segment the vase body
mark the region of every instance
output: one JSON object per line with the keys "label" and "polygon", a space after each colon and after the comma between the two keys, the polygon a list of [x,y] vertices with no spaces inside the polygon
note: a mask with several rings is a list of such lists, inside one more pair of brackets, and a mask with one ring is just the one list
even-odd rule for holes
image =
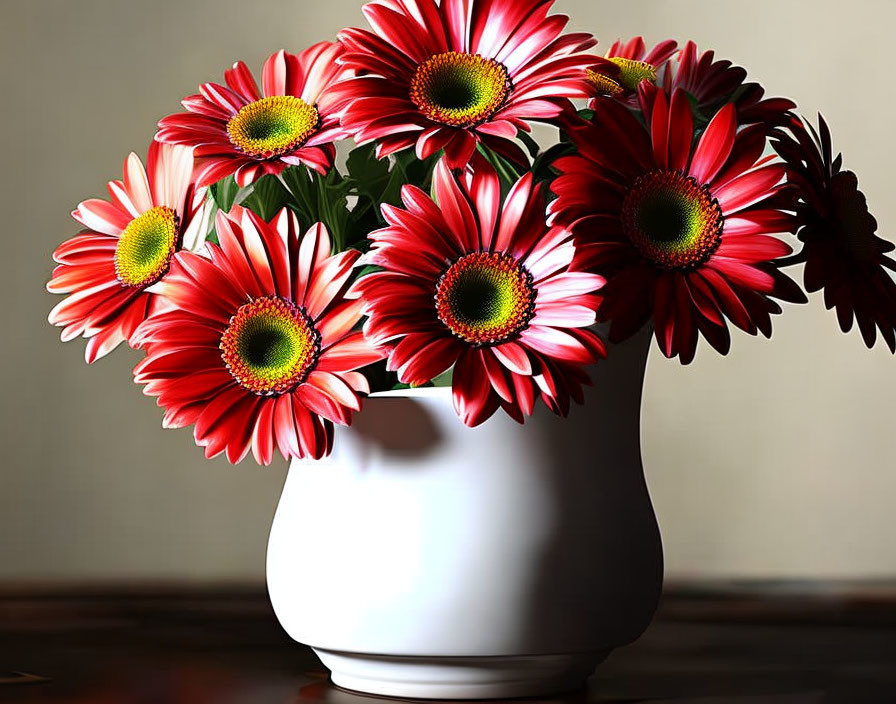
{"label": "vase body", "polygon": [[640,399],[649,340],[649,330],[610,351],[609,359],[590,370],[596,385],[587,391],[586,403],[562,420],[541,407],[523,427],[499,412],[479,428],[467,429],[452,411],[450,389],[427,388],[377,395],[368,399],[352,428],[337,428],[333,455],[319,462],[293,461],[272,525],[267,554],[268,591],[277,617],[292,638],[313,647],[339,686],[375,694],[425,698],[479,698],[544,695],[579,687],[612,648],[634,641],[648,626],[656,607],[662,585],[662,549],[657,524],[645,483],[640,457]]}

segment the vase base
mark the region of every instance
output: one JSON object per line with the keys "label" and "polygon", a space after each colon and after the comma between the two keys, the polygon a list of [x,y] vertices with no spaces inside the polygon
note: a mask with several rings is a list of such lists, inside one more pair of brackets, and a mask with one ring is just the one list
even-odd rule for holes
{"label": "vase base", "polygon": [[451,657],[420,657],[371,655],[314,648],[315,652],[331,673],[333,684],[346,689],[375,695],[422,699],[490,699],[552,695],[575,690],[583,686],[596,667],[608,655],[609,650],[596,652],[526,656]]}

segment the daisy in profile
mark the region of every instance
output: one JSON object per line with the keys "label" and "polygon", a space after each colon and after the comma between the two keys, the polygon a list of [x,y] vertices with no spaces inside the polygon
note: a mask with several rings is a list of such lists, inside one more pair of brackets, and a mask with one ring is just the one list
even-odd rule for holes
{"label": "daisy in profile", "polygon": [[738,131],[735,105],[729,104],[714,117],[693,148],[694,130],[689,97],[678,89],[668,104],[664,91],[641,84],[642,112],[651,116],[649,133],[628,108],[608,98],[601,98],[593,121],[573,128],[570,133],[579,153],[556,161],[560,174],[551,186],[558,197],[550,206],[556,220],[572,224],[581,244],[581,265],[607,277],[598,319],[611,322],[610,340],[622,341],[653,320],[658,344],[665,355],[689,363],[694,357],[699,333],[724,355],[731,345],[727,321],[751,334],[771,334],[770,314],[781,312],[774,299],[805,301],[801,289],[771,263],[792,251],[790,246],[773,235],[794,230],[793,218],[776,206],[785,172],[784,165],[761,159],[766,140],[763,126]]}
{"label": "daisy in profile", "polygon": [[708,120],[727,103],[732,102],[736,105],[738,125],[763,124],[771,127],[789,122],[789,112],[797,107],[794,102],[785,98],[766,98],[764,89],[760,84],[746,81],[747,73],[742,67],[736,66],[729,60],[716,60],[714,51],[710,50],[700,53],[695,43],[689,40],[675,59],[669,62],[662,83],[668,97],[678,89],[682,89],[691,96],[696,110]]}
{"label": "daisy in profile", "polygon": [[201,212],[206,190],[195,188],[192,178],[193,160],[189,148],[154,143],[149,147],[145,169],[138,155],[131,153],[124,162],[123,179],[107,183],[110,200],[92,199],[81,202],[71,215],[86,229],[59,246],[52,255],[57,263],[47,287],[48,292],[67,295],[50,313],[49,322],[62,328],[62,341],[68,341],[80,336],[88,338],[85,355],[88,364],[106,355],[131,336],[135,329],[156,307],[157,301],[147,288],[165,276],[176,250],[195,247],[205,239]]}
{"label": "daisy in profile", "polygon": [[528,120],[552,121],[573,107],[568,99],[589,97],[586,69],[597,58],[581,53],[596,43],[590,34],[561,34],[568,18],[560,15],[547,15],[553,0],[443,0],[439,5],[433,0],[375,0],[362,8],[372,30],[353,28],[338,34],[347,51],[339,60],[358,75],[334,90],[347,102],[342,123],[359,144],[376,141],[378,157],[413,146],[421,160],[443,149],[451,167],[465,166],[479,142],[515,161],[525,162],[525,155],[513,140],[519,130],[529,130]]}
{"label": "daisy in profile", "polygon": [[774,147],[787,164],[788,178],[797,196],[798,236],[804,247],[793,259],[805,262],[804,283],[809,292],[823,290],[826,308],[835,309],[841,329],[847,333],[856,322],[867,348],[874,347],[878,333],[892,352],[896,352],[896,261],[889,255],[896,245],[877,236],[877,221],[868,211],[866,199],[853,172],[842,168],[842,155],[834,157],[830,129],[820,116],[818,130],[795,117],[785,130],[775,132]]}
{"label": "daisy in profile", "polygon": [[373,343],[389,347],[388,367],[405,383],[417,385],[427,382],[453,366],[453,395],[456,412],[468,426],[477,426],[501,408],[518,421],[531,414],[538,396],[556,413],[568,413],[570,399],[581,400],[581,386],[588,381],[583,368],[604,356],[603,343],[592,330],[602,277],[569,269],[576,251],[569,230],[545,224],[545,200],[528,173],[515,184],[502,205],[497,175],[483,160],[458,180],[441,160],[434,174],[435,201],[412,185],[402,191],[403,208],[382,206],[388,227],[371,234],[372,248],[366,260],[382,269],[360,278],[352,293],[365,301],[365,334]]}
{"label": "daisy in profile", "polygon": [[135,342],[147,350],[147,356],[134,370],[135,381],[165,409],[165,427],[184,427],[195,423],[194,436],[209,458],[224,452],[231,463],[239,462],[251,450],[258,463],[270,464],[276,447],[284,457],[320,458],[332,448],[333,423],[349,425],[353,411],[360,410],[360,395],[369,389],[365,376],[356,370],[384,358],[355,328],[361,317],[361,303],[344,297],[359,252],[351,250],[332,256],[330,238],[322,225],[315,225],[302,237],[296,216],[284,208],[271,225],[247,209],[235,206],[229,215],[218,212],[216,227],[220,245],[209,243],[204,253],[179,252],[167,277],[155,288],[169,308],[145,321],[135,333]]}
{"label": "daisy in profile", "polygon": [[197,174],[198,185],[209,185],[233,173],[239,186],[247,186],[265,174],[277,174],[290,165],[304,165],[325,174],[332,166],[335,155],[334,142],[345,137],[330,88],[337,81],[350,73],[336,62],[344,50],[339,43],[321,42],[296,55],[281,50],[267,58],[262,71],[261,91],[246,64],[239,62],[225,72],[225,85],[207,83],[199,86],[199,94],[187,97],[181,102],[187,111],[165,117],[160,121],[156,139],[163,142],[192,146],[200,167]]}
{"label": "daisy in profile", "polygon": [[601,57],[587,72],[595,95],[620,98],[634,95],[643,79],[656,84],[658,77],[677,50],[677,41],[665,40],[648,51],[643,38],[639,36],[624,43],[619,39],[611,46],[605,57]]}

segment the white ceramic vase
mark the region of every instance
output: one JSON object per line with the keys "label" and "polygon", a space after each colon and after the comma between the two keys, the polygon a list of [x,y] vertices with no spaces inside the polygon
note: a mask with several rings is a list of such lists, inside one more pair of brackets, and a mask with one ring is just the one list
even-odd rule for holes
{"label": "white ceramic vase", "polygon": [[373,694],[421,698],[493,698],[543,695],[578,688],[613,648],[634,641],[650,623],[660,594],[663,568],[660,536],[643,475],[640,453],[640,400],[650,334],[646,329],[591,370],[595,383],[583,407],[574,407],[568,419],[559,419],[542,408],[522,427],[500,412],[477,429],[466,429],[453,412],[449,389],[429,388],[381,394],[368,399],[352,428],[337,430],[333,455],[321,462],[293,462],[274,518],[267,553],[268,590],[277,617],[292,639],[312,646],[339,686]]}

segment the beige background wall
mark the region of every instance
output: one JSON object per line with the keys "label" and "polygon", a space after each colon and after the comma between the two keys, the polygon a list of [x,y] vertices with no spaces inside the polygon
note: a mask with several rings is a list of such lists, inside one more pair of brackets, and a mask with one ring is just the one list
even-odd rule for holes
{"label": "beige background wall", "polygon": [[[267,530],[286,468],[204,462],[188,431],[161,431],[159,410],[128,379],[137,356],[124,350],[88,368],[82,361],[82,343],[63,345],[44,319],[54,300],[43,291],[54,246],[77,230],[67,213],[80,199],[101,194],[106,180],[119,177],[121,160],[130,149],[143,153],[159,117],[177,109],[177,101],[240,57],[257,70],[266,54],[281,47],[297,50],[361,19],[358,0],[245,0],[125,2],[118,0],[0,0],[2,255],[0,259],[0,311],[2,468],[0,472],[0,581],[46,579],[261,579]],[[868,353],[857,335],[842,336],[818,299],[779,320],[773,343],[738,335],[728,359],[703,353],[686,369],[653,353],[648,373],[643,438],[648,477],[663,528],[669,576],[832,577],[896,576],[892,501],[896,498],[896,361],[882,347]],[[643,33],[651,40],[691,37],[744,65],[775,94],[791,95],[808,115],[823,109],[849,166],[857,171],[884,234],[896,236],[893,111],[891,34],[896,3],[866,0],[638,1],[558,0],[557,8],[572,15],[575,27],[595,32],[605,49],[615,37]]]}

